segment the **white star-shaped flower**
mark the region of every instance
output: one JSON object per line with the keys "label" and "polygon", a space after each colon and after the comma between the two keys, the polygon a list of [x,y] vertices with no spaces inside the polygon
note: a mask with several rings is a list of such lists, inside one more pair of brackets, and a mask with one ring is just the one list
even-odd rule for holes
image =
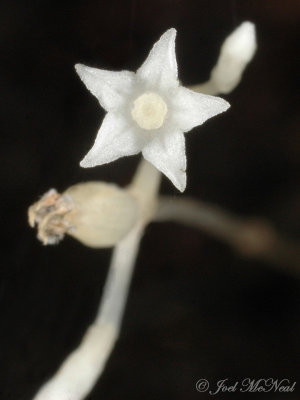
{"label": "white star-shaped flower", "polygon": [[184,191],[186,184],[186,161],[184,133],[203,123],[208,119],[227,110],[230,106],[226,101],[218,97],[197,93],[179,85],[175,49],[176,30],[172,28],[165,32],[151,50],[146,60],[136,72],[125,71],[115,72],[93,68],[80,64],[75,66],[77,72],[89,91],[99,100],[100,104],[107,112],[92,148],[80,163],[81,167],[92,167],[111,162],[121,157],[132,155],[142,152],[144,158],[167,176],[180,191]]}

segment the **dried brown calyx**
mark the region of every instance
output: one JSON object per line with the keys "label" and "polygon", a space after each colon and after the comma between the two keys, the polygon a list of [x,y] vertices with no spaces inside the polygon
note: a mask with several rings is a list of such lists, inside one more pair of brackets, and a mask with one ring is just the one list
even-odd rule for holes
{"label": "dried brown calyx", "polygon": [[37,226],[38,233],[37,236],[39,240],[41,240],[44,245],[52,244],[56,244],[63,239],[64,235],[74,229],[75,227],[71,225],[69,221],[64,217],[74,209],[74,203],[70,195],[65,194],[63,195],[59,194],[55,189],[51,189],[43,195],[40,200],[29,207],[28,213],[29,223],[31,227]]}

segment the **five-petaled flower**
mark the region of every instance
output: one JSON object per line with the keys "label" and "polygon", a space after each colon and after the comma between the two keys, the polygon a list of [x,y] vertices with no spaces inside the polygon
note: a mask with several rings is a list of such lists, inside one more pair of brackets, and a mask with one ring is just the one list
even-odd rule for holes
{"label": "five-petaled flower", "polygon": [[142,152],[144,158],[167,176],[180,191],[184,191],[186,184],[186,161],[184,133],[203,123],[208,119],[227,110],[230,106],[226,101],[218,97],[197,93],[179,85],[175,49],[176,30],[172,28],[165,32],[151,50],[146,60],[136,72],[125,71],[115,72],[93,68],[78,64],[74,67],[86,86],[99,101],[101,106],[108,112],[104,119],[92,148],[81,162],[82,167],[91,167],[111,162],[121,157],[132,155]]}

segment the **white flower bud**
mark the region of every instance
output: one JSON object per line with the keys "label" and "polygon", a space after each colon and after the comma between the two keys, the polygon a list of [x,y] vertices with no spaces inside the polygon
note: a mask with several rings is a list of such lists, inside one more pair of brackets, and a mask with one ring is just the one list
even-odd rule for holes
{"label": "white flower bud", "polygon": [[255,53],[257,46],[256,41],[255,26],[252,22],[245,21],[229,35],[224,42],[221,48],[220,55],[216,65],[211,72],[211,84],[216,88],[215,91],[219,93],[229,93],[237,86],[241,79],[242,74],[247,65],[252,59]]}

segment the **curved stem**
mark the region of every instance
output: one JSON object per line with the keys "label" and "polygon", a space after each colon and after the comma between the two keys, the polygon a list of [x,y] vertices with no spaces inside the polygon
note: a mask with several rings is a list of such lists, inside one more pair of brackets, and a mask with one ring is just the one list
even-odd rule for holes
{"label": "curved stem", "polygon": [[169,221],[176,222],[199,229],[226,242],[237,251],[244,256],[262,260],[286,272],[290,272],[299,277],[300,271],[300,241],[289,240],[278,233],[267,221],[257,218],[240,218],[222,210],[217,207],[189,198],[175,198],[166,196],[159,199],[158,210],[154,220],[158,222]]}
{"label": "curved stem", "polygon": [[78,348],[73,351],[66,359],[53,377],[44,385],[43,385],[34,398],[34,400],[81,400],[88,394],[103,371],[109,356],[117,339],[119,331],[135,261],[142,232],[140,228],[137,228],[124,239],[115,247],[107,280],[99,312],[94,323],[88,328],[87,332]]}
{"label": "curved stem", "polygon": [[143,231],[139,228],[130,233],[126,238],[116,245],[114,249],[107,279],[105,285],[102,299],[96,319],[95,324],[108,324],[113,326],[117,334],[119,331],[121,322],[128,293],[129,287],[141,237]]}
{"label": "curved stem", "polygon": [[202,93],[210,95],[227,94],[233,91],[238,85],[241,79],[243,73],[248,64],[252,59],[256,51],[256,36],[255,25],[249,21],[245,21],[239,26],[226,38],[221,47],[219,56],[216,64],[211,72],[209,81],[205,83],[193,86],[189,89]]}

